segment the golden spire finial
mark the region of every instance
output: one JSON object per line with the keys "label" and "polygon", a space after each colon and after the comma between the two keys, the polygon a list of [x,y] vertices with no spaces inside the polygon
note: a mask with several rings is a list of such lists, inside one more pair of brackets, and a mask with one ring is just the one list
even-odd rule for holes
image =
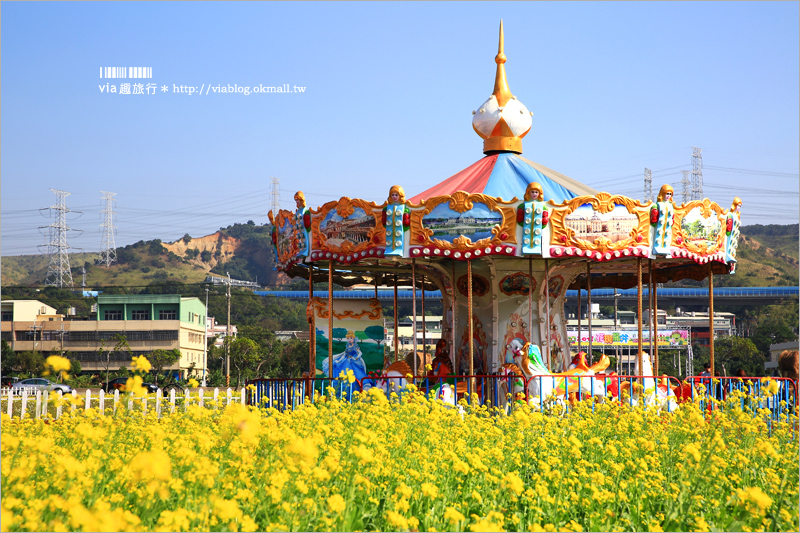
{"label": "golden spire finial", "polygon": [[511,93],[508,86],[504,65],[507,59],[504,53],[504,41],[503,24],[502,19],[500,24],[498,53],[495,59],[497,70],[493,94],[473,113],[472,127],[484,141],[484,153],[488,154],[494,152],[507,152],[522,153],[522,139],[529,131],[532,123],[531,114]]}
{"label": "golden spire finial", "polygon": [[508,86],[504,65],[507,59],[504,53],[504,42],[503,23],[501,18],[500,24],[498,53],[495,59],[497,66],[497,70],[493,94],[496,98],[499,106],[503,107],[513,97]]}

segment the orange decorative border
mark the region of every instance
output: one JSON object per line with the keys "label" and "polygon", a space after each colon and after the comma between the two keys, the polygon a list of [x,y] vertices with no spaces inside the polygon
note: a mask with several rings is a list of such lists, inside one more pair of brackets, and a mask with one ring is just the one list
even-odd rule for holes
{"label": "orange decorative border", "polygon": [[[702,200],[694,200],[675,208],[672,232],[672,246],[688,250],[693,253],[705,255],[717,253],[723,249],[726,232],[725,233],[726,215],[727,211],[716,203],[706,198]],[[720,223],[720,230],[714,246],[710,247],[703,245],[701,246],[689,241],[682,228],[682,222],[685,216],[689,214],[694,208],[700,208],[700,213],[705,218],[709,218],[715,212]]]}
{"label": "orange decorative border", "polygon": [[[650,246],[649,208],[651,203],[646,204],[622,195],[613,195],[600,191],[596,196],[580,196],[556,205],[552,200],[548,203],[555,208],[551,210],[550,220],[552,225],[551,238],[551,244],[555,245],[576,247],[582,250],[594,250],[602,253],[619,250],[635,246]],[[592,243],[575,237],[575,230],[566,226],[565,218],[584,204],[589,204],[593,206],[595,211],[605,214],[610,212],[618,205],[624,206],[629,214],[635,215],[638,219],[638,225],[632,229],[627,239],[613,242],[604,237],[600,237]]]}
{"label": "orange decorative border", "polygon": [[[328,202],[316,210],[311,210],[311,227],[312,249],[343,253],[350,253],[359,252],[375,246],[385,246],[385,229],[381,222],[380,207],[376,203],[358,199],[352,199],[348,197],[343,197],[336,201]],[[375,225],[368,233],[368,239],[356,245],[348,241],[344,241],[340,246],[329,245],[325,236],[320,230],[320,224],[330,211],[335,209],[337,214],[343,217],[348,217],[354,213],[355,208],[361,208],[368,215],[373,217]]]}
{"label": "orange decorative border", "polygon": [[[412,211],[410,215],[410,234],[412,246],[435,246],[441,249],[464,252],[480,249],[490,245],[511,244],[516,244],[516,209],[518,202],[505,202],[498,198],[482,194],[471,194],[464,191],[457,191],[450,195],[433,197],[422,202],[419,206],[425,206],[422,210]],[[451,209],[459,213],[465,212],[473,208],[475,203],[480,203],[485,205],[492,211],[500,213],[503,218],[501,224],[497,224],[491,231],[493,236],[482,239],[475,242],[465,236],[457,236],[452,243],[438,239],[432,239],[434,231],[423,226],[423,218],[439,205],[448,202]],[[500,238],[504,233],[506,238]]]}
{"label": "orange decorative border", "polygon": [[298,242],[295,233],[295,213],[285,210],[279,210],[277,215],[272,222],[275,226],[278,234],[277,242],[280,242],[280,235],[284,224],[288,221],[290,225],[291,235],[289,238],[289,245],[286,249],[282,249],[276,245],[276,254],[279,263],[286,264],[298,254],[300,250]]}
{"label": "orange decorative border", "polygon": [[[346,318],[357,319],[362,319],[364,316],[370,320],[379,320],[381,317],[382,307],[379,300],[372,298],[369,302],[372,311],[366,310],[359,313],[355,313],[349,310],[339,313],[333,312],[334,318],[341,320]],[[328,304],[319,297],[312,297],[310,303],[316,310],[316,314],[317,318],[325,319],[329,319],[328,308]]]}

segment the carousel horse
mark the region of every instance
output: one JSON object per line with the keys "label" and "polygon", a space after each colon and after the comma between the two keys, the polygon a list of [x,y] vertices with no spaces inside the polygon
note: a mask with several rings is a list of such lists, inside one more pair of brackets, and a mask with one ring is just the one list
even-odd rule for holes
{"label": "carousel horse", "polygon": [[515,359],[524,376],[528,380],[528,389],[529,401],[537,405],[552,396],[561,399],[567,398],[570,393],[604,397],[606,393],[606,383],[605,378],[595,378],[594,375],[608,367],[610,361],[605,356],[592,367],[586,366],[585,357],[580,354],[575,367],[562,373],[550,373],[543,362],[539,347],[527,342],[515,355]]}
{"label": "carousel horse", "polygon": [[452,375],[452,364],[447,349],[447,343],[444,339],[440,339],[436,345],[434,357],[431,363],[431,368],[426,375],[430,378]]}
{"label": "carousel horse", "polygon": [[376,387],[383,389],[387,396],[393,392],[399,393],[407,388],[409,375],[413,375],[413,371],[405,361],[396,361],[381,371],[381,375],[376,379]]}
{"label": "carousel horse", "polygon": [[[643,378],[641,384],[635,379],[623,381],[620,387],[620,392],[628,403],[635,406],[641,403],[645,406],[652,406],[672,412],[678,408],[678,397],[676,393],[669,385],[669,378],[665,375],[660,378],[648,377],[653,375],[652,365],[649,354],[645,352],[642,356],[642,368],[639,375],[648,376]],[[680,395],[684,395],[683,388]]]}

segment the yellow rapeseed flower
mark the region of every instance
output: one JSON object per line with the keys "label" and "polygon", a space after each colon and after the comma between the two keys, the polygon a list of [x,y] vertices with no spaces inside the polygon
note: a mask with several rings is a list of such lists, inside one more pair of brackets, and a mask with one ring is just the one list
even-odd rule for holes
{"label": "yellow rapeseed flower", "polygon": [[400,514],[394,511],[389,510],[387,513],[386,517],[390,524],[401,530],[408,530],[408,521]]}
{"label": "yellow rapeseed flower", "polygon": [[524,484],[520,477],[516,473],[510,472],[503,477],[503,488],[509,490],[515,494],[518,495],[522,493],[524,489]]}
{"label": "yellow rapeseed flower", "polygon": [[451,506],[447,506],[444,515],[444,519],[451,523],[454,526],[465,519],[464,515]]}
{"label": "yellow rapeseed flower", "polygon": [[46,366],[52,369],[56,373],[69,371],[71,367],[70,361],[66,358],[61,356],[56,355],[52,355],[46,358]]}
{"label": "yellow rapeseed flower", "polygon": [[141,372],[145,373],[150,372],[152,366],[145,356],[141,355],[143,356],[133,357],[132,362],[132,370]]}
{"label": "yellow rapeseed flower", "polygon": [[433,484],[425,482],[421,486],[421,491],[423,495],[431,498],[435,498],[438,494],[438,487]]}
{"label": "yellow rapeseed flower", "polygon": [[345,510],[346,506],[344,499],[340,494],[334,494],[327,499],[328,508],[332,514],[338,514]]}

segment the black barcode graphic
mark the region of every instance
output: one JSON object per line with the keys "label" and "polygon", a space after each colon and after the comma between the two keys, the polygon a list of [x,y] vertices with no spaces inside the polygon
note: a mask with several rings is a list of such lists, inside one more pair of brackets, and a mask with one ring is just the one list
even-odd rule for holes
{"label": "black barcode graphic", "polygon": [[100,67],[100,78],[152,78],[152,67]]}

